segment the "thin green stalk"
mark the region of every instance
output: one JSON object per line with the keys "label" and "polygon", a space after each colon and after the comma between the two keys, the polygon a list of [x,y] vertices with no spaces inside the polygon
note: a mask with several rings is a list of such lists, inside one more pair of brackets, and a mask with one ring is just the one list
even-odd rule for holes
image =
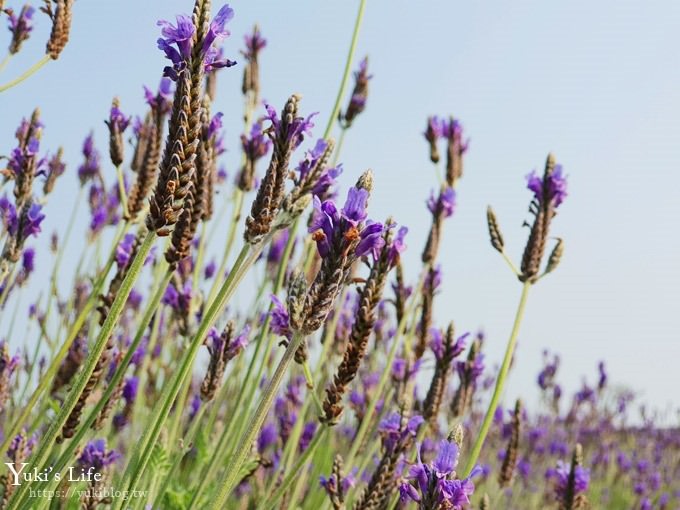
{"label": "thin green stalk", "polygon": [[495,387],[480,430],[478,433],[473,447],[468,458],[464,472],[464,476],[468,477],[476,464],[493,419],[494,414],[507,377],[514,352],[521,323],[524,314],[529,288],[532,286],[530,281],[524,282],[520,299],[513,326],[507,346],[505,354],[496,382]]}
{"label": "thin green stalk", "polygon": [[152,508],[161,508],[162,499],[169,486],[176,469],[178,468],[183,458],[191,449],[189,445],[191,445],[201,424],[201,420],[205,411],[205,406],[201,406],[197,414],[194,418],[187,432],[183,441],[184,445],[183,449],[176,453],[175,458],[170,468],[166,474],[162,485],[155,498],[154,503]]}
{"label": "thin green stalk", "polygon": [[347,128],[341,126],[341,131],[336,145],[334,151],[331,167],[337,166],[339,160],[339,156],[346,136]]}
{"label": "thin green stalk", "polygon": [[60,472],[67,466],[75,451],[105,405],[123,378],[132,359],[144,336],[144,332],[150,323],[168,285],[172,276],[172,272],[166,271],[164,278],[159,284],[151,299],[147,305],[133,341],[128,348],[124,357],[118,366],[111,380],[108,384],[101,397],[78,429],[74,437],[70,439],[66,447],[54,465],[54,472]]}
{"label": "thin green stalk", "polygon": [[[109,312],[100,330],[95,343],[89,353],[82,370],[76,378],[70,391],[67,395],[57,416],[52,422],[44,436],[32,460],[33,465],[43,467],[60,432],[62,427],[75,406],[96,366],[117,323],[134,284],[138,278],[146,258],[156,238],[155,232],[150,232],[146,236],[130,266],[127,274],[123,281]],[[19,501],[25,492],[27,492],[31,483],[23,483],[12,499]]]}
{"label": "thin green stalk", "polygon": [[[251,359],[233,409],[242,410],[241,402],[252,402],[253,398],[263,374],[266,362],[273,347],[274,336],[269,334],[272,314],[268,313],[257,339],[254,353]],[[234,425],[238,425],[236,432],[236,438],[241,436],[246,419],[240,420],[247,415],[241,411],[238,416],[230,420],[228,424],[223,430],[216,447],[213,451],[211,458],[199,480],[199,485],[194,491],[190,506],[194,505],[202,494],[203,490],[214,474],[218,459],[222,457],[227,441],[231,434]],[[288,241],[284,249],[272,291],[276,295],[282,287],[285,279],[285,273],[295,242],[295,235],[299,221],[297,218],[291,226]],[[256,375],[253,380],[254,384],[250,384],[251,376],[255,366],[260,357],[259,354],[262,346],[268,337],[269,341]],[[269,304],[269,313],[273,308],[273,303]],[[248,389],[248,397],[244,399],[246,389]]]}
{"label": "thin green stalk", "polygon": [[252,444],[260,430],[273,403],[275,396],[288,368],[294,357],[296,351],[304,339],[303,335],[296,333],[286,349],[273,376],[264,392],[261,400],[244,433],[239,440],[238,445],[226,468],[225,475],[220,484],[219,492],[212,506],[213,510],[221,510],[225,507],[226,501],[238,482],[240,469],[247,458]]}
{"label": "thin green stalk", "polygon": [[116,170],[119,192],[123,212],[123,216],[126,217],[128,216],[127,195],[125,188],[125,184],[124,177],[121,165],[117,165]]}
{"label": "thin green stalk", "polygon": [[224,306],[235,290],[249,267],[253,264],[260,252],[261,245],[253,246],[245,244],[227,279],[222,286],[215,299],[211,304],[182,360],[182,364],[171,381],[166,384],[162,394],[154,408],[151,420],[136,448],[133,459],[126,469],[122,485],[131,490],[135,488],[141,477],[152,453],[153,447],[160,434],[163,425],[177,396],[184,381],[191,371],[195,357],[209,329],[217,319]]}
{"label": "thin green stalk", "polygon": [[240,219],[244,198],[244,194],[239,188],[235,192],[236,194],[234,202],[234,210],[230,224],[228,237],[223,256],[218,269],[214,276],[214,280],[206,301],[207,305],[213,302],[219,286],[222,282],[228,261],[234,242],[238,224]]}
{"label": "thin green stalk", "polygon": [[277,507],[280,501],[295,480],[302,475],[307,462],[329,430],[328,426],[324,424],[317,432],[307,448],[300,457],[289,473],[271,497],[257,507],[260,510]]}
{"label": "thin green stalk", "polygon": [[15,79],[5,84],[0,86],[0,93],[1,93],[19,84],[30,77],[46,64],[50,59],[50,55],[45,55],[35,64],[25,72],[21,75]]}
{"label": "thin green stalk", "polygon": [[347,86],[349,78],[354,54],[357,46],[358,38],[366,4],[366,0],[360,0],[359,8],[355,22],[351,43],[349,48],[344,70],[337,96],[326,127],[323,138],[328,139],[332,131],[333,126],[337,119],[340,109],[340,104]]}
{"label": "thin green stalk", "polygon": [[[17,271],[16,268],[16,264],[7,274],[4,280],[4,287],[2,292],[0,295],[0,310],[4,309],[5,304],[10,291],[13,287],[13,282],[15,275]],[[0,283],[2,280],[0,278]]]}
{"label": "thin green stalk", "polygon": [[0,62],[0,72],[2,72],[9,62],[13,54],[8,52],[8,53]]}
{"label": "thin green stalk", "polygon": [[70,329],[67,337],[45,373],[40,379],[37,387],[34,391],[19,417],[7,432],[4,440],[0,448],[0,453],[5,452],[13,438],[18,432],[30,414],[38,400],[43,393],[52,383],[54,377],[74,340],[92,311],[100,293],[107,275],[114,261],[113,254],[109,262],[102,272],[93,288],[92,293],[86,302],[81,312],[79,313]]}

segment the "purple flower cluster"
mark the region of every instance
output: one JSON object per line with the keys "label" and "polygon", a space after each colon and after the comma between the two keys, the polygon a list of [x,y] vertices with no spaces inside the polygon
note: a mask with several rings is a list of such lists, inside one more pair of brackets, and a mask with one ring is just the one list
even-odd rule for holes
{"label": "purple flower cluster", "polygon": [[[569,478],[571,469],[570,464],[558,460],[556,467],[548,469],[545,474],[546,479],[553,482],[554,486],[554,495],[557,500],[563,500],[569,485]],[[574,495],[585,493],[588,489],[590,481],[590,471],[580,465],[574,467]]]}
{"label": "purple flower cluster", "polygon": [[402,418],[401,414],[397,412],[391,413],[379,423],[378,430],[383,442],[383,446],[388,450],[392,449],[400,442],[409,437],[415,438],[421,425],[425,422],[421,415],[415,415],[408,419],[405,427],[402,427]]}
{"label": "purple flower cluster", "polygon": [[106,450],[106,439],[97,439],[92,441],[91,441],[84,447],[77,460],[79,466],[84,469],[94,468],[95,472],[100,472],[105,468],[114,463],[121,455],[114,450]]}
{"label": "purple flower cluster", "polygon": [[459,457],[459,449],[457,444],[452,441],[443,440],[439,443],[437,456],[429,463],[425,464],[421,461],[419,452],[418,462],[409,469],[409,479],[416,483],[405,482],[400,485],[399,490],[402,503],[410,500],[420,503],[422,508],[445,508],[453,510],[460,510],[470,503],[470,497],[474,491],[474,485],[471,478],[481,473],[481,467],[476,467],[468,478],[462,479],[456,479],[456,469]]}
{"label": "purple flower cluster", "polygon": [[[178,79],[180,72],[187,67],[192,58],[193,46],[196,28],[191,17],[186,15],[177,15],[176,20],[176,26],[165,20],[158,21],[158,25],[162,27],[161,33],[163,37],[157,40],[158,48],[162,50],[173,65],[164,69],[164,76],[168,77],[174,81]],[[203,40],[198,56],[202,61],[204,68],[207,72],[220,68],[234,66],[236,62],[220,57],[219,43],[231,34],[224,26],[234,17],[234,11],[227,4],[222,7],[210,24],[208,32]]]}
{"label": "purple flower cluster", "polygon": [[271,126],[267,130],[271,139],[282,140],[286,140],[291,147],[291,151],[296,149],[304,140],[305,135],[311,135],[311,129],[315,126],[311,119],[318,114],[316,112],[311,114],[307,117],[294,117],[291,122],[284,124],[279,118],[276,108],[265,102],[265,106],[267,113],[265,119],[271,121]]}
{"label": "purple flower cluster", "polygon": [[357,258],[371,253],[376,260],[384,244],[382,236],[383,230],[383,224],[368,220],[364,225],[367,216],[366,207],[369,194],[367,190],[353,187],[349,189],[346,202],[339,212],[333,200],[327,200],[322,203],[318,198],[314,196],[314,214],[308,230],[312,234],[320,256],[324,258],[330,254],[335,243],[339,243],[344,247],[349,247],[352,242],[359,240],[353,252]]}
{"label": "purple flower cluster", "polygon": [[433,215],[437,214],[441,211],[443,217],[447,218],[453,215],[454,212],[456,195],[454,189],[451,187],[447,186],[440,190],[439,195],[435,197],[432,191],[427,203],[427,207]]}
{"label": "purple flower cluster", "polygon": [[[304,181],[312,169],[316,167],[323,156],[328,146],[328,142],[323,139],[318,139],[313,149],[306,151],[304,158],[298,165],[296,169],[298,173],[298,181]],[[342,172],[342,165],[331,168],[325,168],[321,174],[317,177],[311,192],[321,200],[328,199],[332,196],[329,192],[335,181]]]}
{"label": "purple flower cluster", "polygon": [[553,171],[542,177],[538,175],[535,171],[527,176],[527,188],[533,192],[536,199],[540,205],[545,201],[552,202],[555,208],[563,202],[567,195],[567,178],[563,173],[562,165],[557,164]]}
{"label": "purple flower cluster", "polygon": [[83,184],[100,176],[100,154],[94,144],[94,134],[91,132],[84,140],[82,148],[82,153],[84,157],[84,161],[78,168],[78,175],[82,186]]}
{"label": "purple flower cluster", "polygon": [[36,10],[31,6],[27,4],[22,7],[22,8],[18,16],[10,8],[5,11],[8,16],[8,26],[9,30],[12,34],[12,40],[9,50],[11,54],[16,54],[20,49],[23,42],[28,39],[33,27],[33,16]]}

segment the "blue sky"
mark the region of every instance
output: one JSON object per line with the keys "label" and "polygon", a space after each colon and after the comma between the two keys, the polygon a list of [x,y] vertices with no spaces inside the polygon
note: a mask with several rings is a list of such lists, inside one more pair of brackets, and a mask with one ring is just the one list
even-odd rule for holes
{"label": "blue sky", "polygon": [[[341,182],[347,187],[365,167],[374,169],[376,182],[371,214],[379,220],[389,215],[410,227],[407,270],[414,279],[430,220],[424,202],[436,182],[422,134],[428,114],[454,115],[461,120],[471,141],[454,217],[447,223],[441,254],[445,286],[436,306],[441,327],[453,319],[461,331],[485,328],[489,360],[500,361],[521,287],[487,242],[485,208],[492,203],[499,217],[511,255],[519,259],[528,231],[522,228],[530,198],[523,177],[533,169],[541,167],[549,150],[554,152],[569,176],[569,197],[554,222],[553,235],[564,238],[566,250],[561,267],[532,290],[507,397],[535,394],[534,382],[544,348],[559,352],[563,359],[560,379],[570,391],[577,388],[584,374],[594,384],[598,360],[606,360],[611,380],[640,390],[652,406],[662,409],[679,404],[674,389],[680,386],[680,374],[670,363],[680,355],[680,237],[676,234],[680,208],[680,61],[680,4],[671,0],[646,3],[629,1],[515,2],[383,2],[369,0],[357,55],[369,54],[372,79],[367,109],[347,135],[342,156],[346,171]],[[12,150],[12,134],[19,120],[39,105],[46,125],[42,147],[64,145],[71,172],[78,166],[81,141],[92,127],[104,151],[106,142],[105,118],[112,96],[120,96],[125,112],[143,112],[142,84],[156,86],[164,61],[155,44],[157,19],[192,10],[190,0],[119,0],[115,2],[76,2],[71,42],[58,62],[52,62],[24,85],[0,95],[0,154]],[[253,2],[235,1],[231,38],[224,44],[227,55],[238,59],[243,34],[257,21],[269,43],[261,58],[263,97],[279,106],[291,92],[302,92],[304,112],[320,111],[317,133],[320,137],[336,93],[358,2]],[[233,172],[237,163],[242,103],[239,92],[241,68],[222,71],[215,108],[225,113],[228,147],[226,167]],[[76,190],[73,175],[60,183],[47,208],[44,238],[66,222]],[[38,26],[23,52],[0,74],[3,83],[40,58],[48,22],[39,14]],[[72,271],[83,241],[76,235],[64,272]],[[51,259],[44,251],[39,259],[43,271]]]}

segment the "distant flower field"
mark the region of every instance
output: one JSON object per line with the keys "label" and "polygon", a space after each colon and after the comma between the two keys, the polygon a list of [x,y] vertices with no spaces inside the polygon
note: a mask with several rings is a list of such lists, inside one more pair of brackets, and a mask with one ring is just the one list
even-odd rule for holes
{"label": "distant flower field", "polygon": [[[291,90],[283,106],[262,101],[259,58],[269,43],[256,25],[239,49],[227,27],[239,21],[230,5],[211,10],[210,0],[196,0],[192,12],[158,24],[157,46],[167,61],[156,88],[144,87],[146,109],[136,114],[124,110],[125,98],[112,98],[107,123],[108,146],[99,146],[93,131],[84,139],[79,162],[65,162],[63,148],[44,148],[41,138],[50,123],[37,109],[18,119],[15,140],[4,140],[0,165],[0,323],[8,337],[0,340],[0,456],[0,508],[229,509],[586,509],[680,509],[680,429],[638,403],[633,392],[612,384],[602,361],[576,394],[567,395],[560,386],[561,360],[552,347],[526,401],[541,401],[536,407],[504,400],[505,383],[512,375],[518,337],[532,289],[558,269],[567,242],[559,236],[561,206],[568,198],[568,178],[554,154],[536,155],[542,169],[517,178],[517,208],[528,207],[525,229],[504,232],[492,207],[486,209],[490,248],[516,277],[520,296],[501,365],[491,366],[485,358],[487,340],[483,332],[458,331],[451,316],[434,312],[441,290],[448,285],[442,241],[464,195],[464,161],[471,144],[460,120],[449,115],[423,118],[423,166],[436,168],[430,196],[421,199],[429,214],[426,244],[414,247],[397,203],[392,218],[371,216],[371,198],[382,192],[369,169],[355,182],[345,182],[342,162],[345,134],[370,111],[371,69],[368,58],[354,58],[366,1],[360,0],[347,61],[338,63],[338,97],[326,112],[307,112],[303,98]],[[78,22],[73,0],[44,0],[41,21],[52,23],[44,57],[19,76],[7,78],[4,66],[20,52],[38,20],[34,6],[13,7],[0,0],[0,10],[12,36],[7,56],[0,64],[0,95],[57,62]],[[228,176],[221,163],[227,142],[221,114],[214,109],[222,72],[242,74],[243,132],[230,146],[239,148],[240,166]],[[54,189],[68,172],[78,177],[58,231],[51,233],[49,279],[36,276],[36,248]],[[63,257],[80,256],[76,276],[61,293]],[[402,255],[406,249],[419,252],[420,266],[406,271]],[[526,239],[520,254],[507,251],[504,234]],[[89,216],[86,232],[73,229],[83,208]],[[28,314],[29,333],[14,322]],[[21,300],[33,288],[36,302]],[[216,246],[220,257],[207,255]]]}

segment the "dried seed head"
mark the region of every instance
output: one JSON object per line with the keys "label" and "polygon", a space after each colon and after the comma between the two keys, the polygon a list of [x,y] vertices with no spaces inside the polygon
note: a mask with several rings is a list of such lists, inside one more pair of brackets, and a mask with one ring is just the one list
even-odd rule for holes
{"label": "dried seed head", "polygon": [[564,244],[562,239],[558,237],[557,242],[550,255],[548,261],[545,272],[546,274],[551,272],[555,270],[559,264],[561,260],[564,250]]}
{"label": "dried seed head", "polygon": [[581,471],[583,462],[583,453],[581,444],[577,443],[575,447],[565,490],[559,506],[560,510],[583,510],[589,507],[589,503],[586,494],[577,485],[577,479],[579,475],[578,471]]}
{"label": "dried seed head", "polygon": [[335,426],[343,412],[342,399],[347,387],[357,374],[368,347],[368,342],[377,318],[376,311],[381,299],[388,274],[391,268],[390,259],[390,254],[392,247],[392,236],[391,229],[386,229],[383,235],[384,243],[380,256],[373,264],[369,275],[363,287],[359,293],[359,305],[344,353],[342,361],[337,370],[332,383],[326,390],[326,397],[323,403],[324,414],[320,418],[320,422]]}
{"label": "dried seed head", "polygon": [[210,358],[209,365],[200,388],[200,396],[202,401],[207,402],[213,400],[220,385],[227,364],[229,347],[234,337],[235,325],[233,321],[228,321],[219,337],[213,339],[212,344],[208,344],[208,350],[210,354]]}
{"label": "dried seed head", "polygon": [[423,403],[422,417],[434,427],[436,424],[437,418],[443,397],[446,390],[449,375],[452,363],[455,357],[459,355],[463,348],[461,344],[456,344],[454,332],[454,325],[452,321],[448,327],[443,342],[440,347],[441,352],[435,351],[436,359],[435,368],[425,401]]}
{"label": "dried seed head", "polygon": [[450,441],[451,439],[458,445],[459,449],[463,449],[464,434],[464,430],[463,426],[459,422],[454,430],[451,435]]}
{"label": "dried seed head", "polygon": [[[52,30],[46,48],[46,53],[51,59],[56,60],[65,47],[69,39],[70,28],[72,21],[72,7],[75,0],[44,0],[46,5],[40,9],[52,19]],[[52,7],[53,3],[55,7]]]}
{"label": "dried seed head", "polygon": [[294,330],[298,330],[302,327],[304,304],[305,297],[307,290],[307,284],[305,276],[303,272],[296,270],[292,276],[289,284],[288,293],[288,298],[287,302],[289,315],[289,321],[290,327]]}
{"label": "dried seed head", "polygon": [[266,45],[266,40],[261,37],[259,26],[255,25],[252,33],[246,36],[246,51],[241,52],[246,59],[247,63],[244,70],[242,85],[242,93],[248,97],[250,105],[256,106],[259,102],[260,86],[260,78],[258,58],[260,52]]}
{"label": "dried seed head", "polygon": [[198,145],[199,123],[193,124],[196,115],[200,116],[200,103],[197,107],[193,100],[192,87],[192,79],[188,68],[179,73],[164,156],[160,166],[160,173],[154,194],[150,201],[149,215],[147,217],[147,227],[151,230],[155,230],[158,236],[168,236],[172,227],[178,220],[181,214],[183,206],[183,201],[190,189],[190,184],[194,180],[196,150]]}
{"label": "dried seed head", "polygon": [[498,479],[499,486],[503,488],[511,486],[517,462],[520,435],[521,415],[522,407],[521,400],[517,399],[512,418],[511,429],[511,434],[508,443]]}
{"label": "dried seed head", "polygon": [[464,415],[472,400],[475,388],[475,383],[476,379],[480,374],[480,370],[484,367],[479,363],[478,359],[481,349],[481,338],[477,337],[471,344],[466,361],[457,367],[460,381],[459,387],[457,389],[451,404],[451,412],[454,417],[459,417]]}
{"label": "dried seed head", "polygon": [[162,120],[164,116],[161,112],[151,111],[146,117],[138,136],[133,159],[134,165],[133,170],[137,171],[137,177],[128,194],[128,221],[134,221],[142,210],[153,185],[157,178],[163,132]]}
{"label": "dried seed head", "polygon": [[349,128],[352,124],[355,118],[364,111],[368,95],[369,82],[373,75],[368,75],[368,57],[365,57],[360,64],[359,70],[354,73],[355,79],[355,85],[351,95],[349,104],[344,114],[339,113],[339,118],[341,126],[345,129]]}
{"label": "dried seed head", "polygon": [[246,229],[244,235],[246,242],[250,244],[257,244],[266,235],[270,232],[284,197],[285,181],[289,173],[288,167],[292,153],[302,141],[312,125],[310,116],[306,119],[297,116],[300,96],[294,93],[285,104],[279,119],[274,112],[270,110],[270,119],[272,123],[269,133],[273,140],[273,151],[269,166],[261,182],[255,199],[251,207],[251,212],[246,221]]}
{"label": "dried seed head", "polygon": [[359,189],[366,189],[370,194],[373,188],[374,178],[372,170],[368,169],[358,179],[355,187]]}
{"label": "dried seed head", "polygon": [[498,252],[502,253],[504,249],[504,242],[502,234],[495,214],[491,206],[488,206],[487,211],[487,221],[490,239],[492,245]]}
{"label": "dried seed head", "polygon": [[63,175],[65,168],[65,164],[63,161],[63,148],[59,147],[55,155],[49,160],[47,174],[43,187],[43,193],[46,195],[52,192],[57,179],[59,176]]}
{"label": "dried seed head", "polygon": [[120,103],[119,98],[115,97],[112,101],[111,112],[110,118],[105,122],[109,129],[109,151],[111,160],[114,166],[120,166],[124,159],[124,151],[123,132],[126,128],[130,120],[124,117],[120,111]]}

